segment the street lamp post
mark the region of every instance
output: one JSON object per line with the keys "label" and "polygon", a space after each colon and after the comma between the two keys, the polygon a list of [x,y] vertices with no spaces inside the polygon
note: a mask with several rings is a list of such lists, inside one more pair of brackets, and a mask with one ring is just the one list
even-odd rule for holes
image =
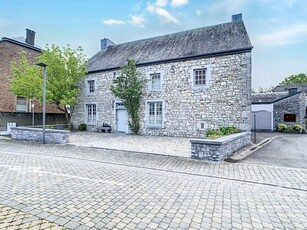
{"label": "street lamp post", "polygon": [[35,125],[35,114],[34,110],[35,108],[35,104],[33,104],[31,105],[32,109],[32,127],[36,126]]}
{"label": "street lamp post", "polygon": [[44,63],[37,63],[39,64],[35,64],[41,67],[43,67],[43,76],[44,74],[43,83],[43,144],[45,144],[45,134],[46,118],[46,66],[48,66]]}

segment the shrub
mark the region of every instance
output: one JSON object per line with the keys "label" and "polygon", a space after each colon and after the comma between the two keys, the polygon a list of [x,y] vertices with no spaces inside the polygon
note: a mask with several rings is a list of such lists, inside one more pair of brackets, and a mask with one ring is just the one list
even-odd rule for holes
{"label": "shrub", "polygon": [[220,130],[223,134],[223,135],[227,135],[232,134],[238,132],[238,129],[234,126],[223,126],[225,127],[221,127]]}
{"label": "shrub", "polygon": [[234,126],[224,126],[219,129],[211,129],[207,130],[206,135],[207,138],[211,139],[215,139],[223,136],[228,135],[235,133],[236,133],[240,130]]}
{"label": "shrub", "polygon": [[81,123],[80,125],[79,123],[78,130],[79,131],[86,131],[87,129],[87,125],[85,123]]}
{"label": "shrub", "polygon": [[276,131],[281,132],[285,132],[288,128],[286,124],[281,123],[277,125],[277,127]]}
{"label": "shrub", "polygon": [[301,126],[302,125],[296,124],[291,127],[293,131],[297,132],[301,132],[303,129],[303,127]]}
{"label": "shrub", "polygon": [[224,135],[223,134],[220,130],[216,129],[209,129],[208,131],[207,129],[206,136],[207,138],[211,139],[215,139],[220,137]]}

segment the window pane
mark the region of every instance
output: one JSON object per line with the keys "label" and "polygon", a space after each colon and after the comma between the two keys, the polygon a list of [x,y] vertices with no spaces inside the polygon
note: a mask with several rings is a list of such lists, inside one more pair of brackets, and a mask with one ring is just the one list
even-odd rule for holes
{"label": "window pane", "polygon": [[151,89],[158,90],[161,88],[161,83],[160,74],[150,74],[151,80],[151,86],[150,84]]}
{"label": "window pane", "polygon": [[22,97],[17,97],[16,107],[16,111],[28,112],[27,111],[27,102],[26,98]]}
{"label": "window pane", "polygon": [[96,105],[94,104],[88,104],[86,105],[87,111],[87,122],[90,123],[96,123]]}
{"label": "window pane", "polygon": [[94,80],[90,80],[89,82],[88,80],[89,93],[94,93],[95,89],[94,85],[95,87],[95,81]]}
{"label": "window pane", "polygon": [[296,114],[284,114],[284,122],[296,122]]}
{"label": "window pane", "polygon": [[195,69],[194,72],[194,84],[195,86],[206,85],[206,70],[205,68],[203,69]]}
{"label": "window pane", "polygon": [[152,125],[162,125],[162,102],[150,102],[149,104],[148,102],[149,110],[149,118],[148,123]]}

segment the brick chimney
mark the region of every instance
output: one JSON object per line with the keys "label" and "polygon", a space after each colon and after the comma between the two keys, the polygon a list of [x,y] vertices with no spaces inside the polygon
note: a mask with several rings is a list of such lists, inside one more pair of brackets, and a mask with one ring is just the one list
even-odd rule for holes
{"label": "brick chimney", "polygon": [[26,38],[25,42],[30,45],[34,46],[35,38],[35,32],[29,29],[26,29]]}

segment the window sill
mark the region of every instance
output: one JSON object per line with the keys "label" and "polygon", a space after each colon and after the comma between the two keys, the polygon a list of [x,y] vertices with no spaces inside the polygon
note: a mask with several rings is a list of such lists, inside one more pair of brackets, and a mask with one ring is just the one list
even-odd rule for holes
{"label": "window sill", "polygon": [[147,125],[146,128],[151,129],[160,129],[164,127],[161,125]]}
{"label": "window sill", "polygon": [[208,85],[194,86],[193,84],[192,89],[202,89],[209,88],[209,86]]}

